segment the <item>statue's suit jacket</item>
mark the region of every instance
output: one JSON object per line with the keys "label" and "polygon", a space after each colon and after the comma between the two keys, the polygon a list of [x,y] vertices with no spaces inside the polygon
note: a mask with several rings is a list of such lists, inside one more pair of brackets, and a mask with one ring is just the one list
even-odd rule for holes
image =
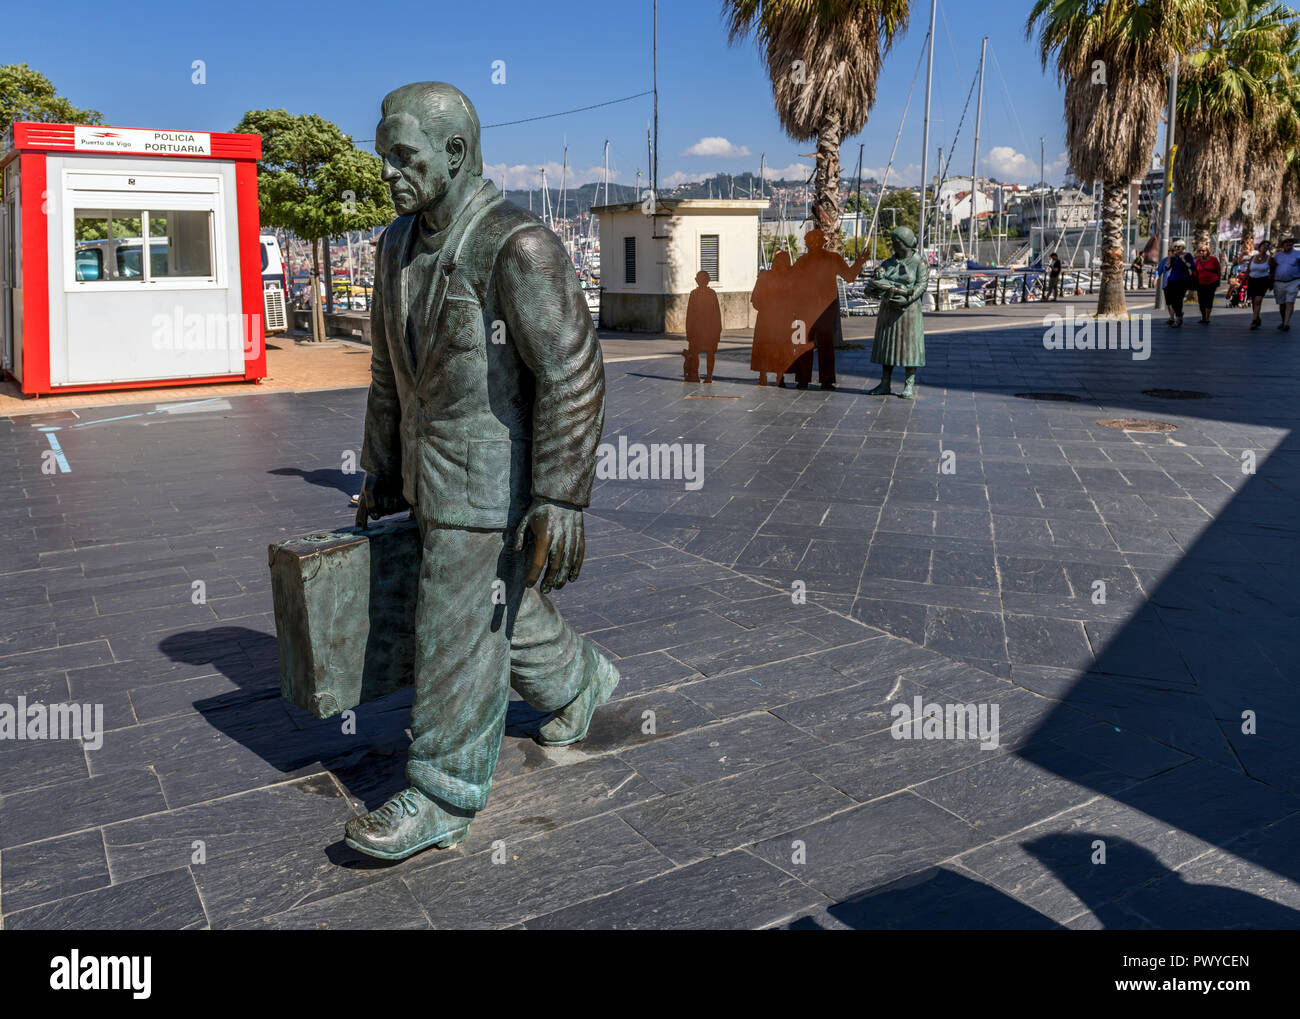
{"label": "statue's suit jacket", "polygon": [[419,216],[399,217],[381,236],[376,257],[375,300],[372,310],[372,382],[369,390],[361,465],[383,484],[398,487],[423,523],[453,527],[499,529],[513,525],[536,497],[584,507],[588,505],[604,415],[604,369],[595,330],[572,265],[559,239],[531,214],[506,202],[490,182],[484,182],[446,231],[434,279],[413,279],[404,271]]}

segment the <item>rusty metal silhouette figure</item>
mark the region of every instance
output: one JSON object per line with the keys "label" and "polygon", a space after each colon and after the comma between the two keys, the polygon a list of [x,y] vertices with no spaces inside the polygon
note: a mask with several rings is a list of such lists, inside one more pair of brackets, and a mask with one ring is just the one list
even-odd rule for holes
{"label": "rusty metal silhouette figure", "polygon": [[712,384],[714,364],[722,328],[722,315],[717,295],[709,286],[710,278],[708,272],[700,271],[696,276],[697,288],[691,292],[688,301],[686,320],[687,347],[683,352],[684,360],[684,381],[699,382],[699,357],[702,352],[706,356],[707,373],[704,382]]}
{"label": "rusty metal silhouette figure", "polygon": [[751,298],[751,303],[757,311],[750,365],[751,370],[759,372],[759,386],[766,386],[769,372],[777,376],[777,386],[784,387],[784,377],[799,356],[810,355],[814,344],[806,341],[807,322],[796,321],[796,281],[788,252],[780,251],[775,254],[771,269],[759,273]]}
{"label": "rusty metal silhouette figure", "polygon": [[[865,248],[854,263],[850,264],[839,253],[826,249],[824,232],[814,228],[805,235],[807,250],[794,265],[795,284],[800,306],[796,310],[798,319],[808,324],[808,337],[815,346],[818,365],[818,379],[822,389],[833,390],[836,382],[834,349],[839,327],[837,276],[849,281],[856,279],[867,259]],[[798,359],[794,365],[797,387],[805,390],[811,379],[813,357],[811,350]]]}

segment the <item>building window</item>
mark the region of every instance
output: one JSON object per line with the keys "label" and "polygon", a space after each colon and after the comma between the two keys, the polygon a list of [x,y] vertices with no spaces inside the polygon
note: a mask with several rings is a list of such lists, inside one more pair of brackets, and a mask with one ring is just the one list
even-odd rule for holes
{"label": "building window", "polygon": [[[75,209],[74,214],[74,243],[75,279],[79,282],[126,281],[143,282],[179,277],[214,279],[212,213],[208,210],[159,211],[103,209]],[[147,263],[143,253],[149,251]]]}
{"label": "building window", "polygon": [[624,237],[624,284],[636,284],[636,237]]}
{"label": "building window", "polygon": [[719,283],[719,235],[713,234],[700,236],[700,270],[708,273],[710,282]]}

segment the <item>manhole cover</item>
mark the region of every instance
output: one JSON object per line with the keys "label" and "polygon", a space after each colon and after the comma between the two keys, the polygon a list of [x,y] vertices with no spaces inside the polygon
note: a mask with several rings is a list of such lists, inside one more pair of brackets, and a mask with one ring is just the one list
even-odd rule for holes
{"label": "manhole cover", "polygon": [[1030,392],[1028,393],[1020,393],[1014,394],[1017,398],[1041,401],[1066,402],[1079,402],[1080,398],[1075,395],[1062,393],[1040,392]]}
{"label": "manhole cover", "polygon": [[1156,388],[1143,391],[1143,395],[1164,399],[1178,400],[1193,399],[1210,399],[1212,394],[1198,391]]}
{"label": "manhole cover", "polygon": [[1125,431],[1144,432],[1167,432],[1175,430],[1179,427],[1169,422],[1147,419],[1131,418],[1100,419],[1096,423],[1101,426]]}

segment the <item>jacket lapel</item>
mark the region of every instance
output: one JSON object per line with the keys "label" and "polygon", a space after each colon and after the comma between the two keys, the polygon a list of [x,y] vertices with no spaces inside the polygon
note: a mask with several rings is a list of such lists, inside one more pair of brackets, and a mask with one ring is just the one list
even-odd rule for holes
{"label": "jacket lapel", "polygon": [[414,366],[410,349],[406,339],[406,325],[408,313],[407,289],[404,268],[405,255],[415,217],[408,217],[395,223],[389,229],[394,231],[394,235],[385,247],[386,263],[384,267],[390,298],[385,305],[385,324],[390,356],[397,351],[408,378],[414,378]]}
{"label": "jacket lapel", "polygon": [[460,249],[468,231],[497,195],[495,187],[490,181],[484,181],[476,193],[467,201],[449,230],[440,254],[435,295],[431,313],[427,321],[431,323],[431,335],[418,337],[421,345],[415,365],[417,385],[423,383],[437,359],[437,355],[447,339],[439,328],[442,310]]}

